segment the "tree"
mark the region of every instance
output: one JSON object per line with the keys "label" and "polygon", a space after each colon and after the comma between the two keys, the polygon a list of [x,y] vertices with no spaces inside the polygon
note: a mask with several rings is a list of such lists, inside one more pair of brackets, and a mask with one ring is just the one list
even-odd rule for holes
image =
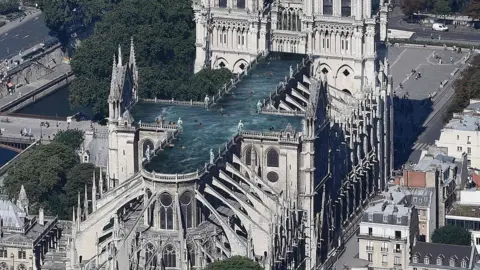
{"label": "tree", "polygon": [[68,146],[74,150],[78,149],[83,142],[84,140],[84,132],[80,130],[76,129],[69,129],[67,130],[58,132],[55,137],[54,141]]}
{"label": "tree", "polygon": [[234,256],[227,259],[219,261],[214,262],[208,265],[205,269],[208,270],[241,270],[239,269],[246,270],[262,270],[263,268],[257,263],[251,260],[246,257],[238,256]]}
{"label": "tree", "polygon": [[19,5],[17,0],[1,0],[0,3],[0,14],[5,14],[12,13],[18,11]]}
{"label": "tree", "polygon": [[432,238],[432,242],[435,243],[470,246],[471,244],[471,233],[466,229],[462,227],[449,225],[436,229],[433,233]]}
{"label": "tree", "polygon": [[450,3],[446,0],[436,0],[435,4],[434,5],[434,11],[437,15],[441,15],[445,17],[447,15],[451,13],[451,8]]}
{"label": "tree", "polygon": [[467,6],[465,11],[466,15],[467,15],[473,19],[479,20],[480,18],[480,0],[470,0]]}
{"label": "tree", "polygon": [[204,95],[213,93],[233,75],[227,70],[208,70],[192,76],[195,56],[195,26],[191,2],[187,0],[131,0],[118,3],[95,24],[94,34],[83,42],[74,55],[71,64],[77,78],[69,87],[70,94],[69,99],[72,106],[89,106],[96,113],[105,115],[107,111],[107,100],[109,92],[112,67],[112,57],[118,50],[118,45],[122,46],[122,58],[127,60],[129,55],[130,37],[134,39],[137,64],[139,68],[139,95],[148,98],[172,98],[187,100],[201,100]]}
{"label": "tree", "polygon": [[78,163],[78,157],[71,148],[63,144],[54,142],[47,145],[41,145],[32,150],[31,154],[20,160],[16,165],[9,169],[8,174],[4,182],[6,191],[10,198],[16,198],[20,189],[21,185],[24,185],[28,198],[31,203],[30,209],[35,213],[39,207],[45,207],[48,212],[63,206],[57,204],[61,199],[59,195],[66,179],[66,173]]}
{"label": "tree", "polygon": [[403,0],[401,7],[403,14],[411,19],[413,15],[421,9],[422,9],[422,2],[419,0]]}
{"label": "tree", "polygon": [[[87,163],[81,163],[72,168],[67,174],[66,179],[66,183],[63,189],[65,196],[66,202],[66,206],[65,210],[67,211],[66,215],[70,217],[71,215],[72,207],[77,207],[78,198],[78,194],[80,191],[81,198],[81,202],[83,205],[85,185],[87,188],[87,192],[89,197],[91,196],[91,192],[93,180],[93,172],[95,168],[93,164]],[[97,171],[96,176],[96,182],[98,186],[99,175]]]}

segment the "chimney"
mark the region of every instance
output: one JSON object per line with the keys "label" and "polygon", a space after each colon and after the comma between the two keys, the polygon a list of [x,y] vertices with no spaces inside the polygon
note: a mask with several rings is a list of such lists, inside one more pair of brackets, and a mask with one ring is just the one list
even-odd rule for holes
{"label": "chimney", "polygon": [[44,210],[45,209],[41,208],[39,210],[39,216],[38,223],[43,226],[44,224]]}

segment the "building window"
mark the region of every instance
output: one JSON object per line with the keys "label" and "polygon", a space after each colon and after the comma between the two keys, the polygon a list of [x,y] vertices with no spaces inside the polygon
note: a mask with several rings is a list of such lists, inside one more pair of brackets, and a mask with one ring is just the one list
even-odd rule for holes
{"label": "building window", "polygon": [[190,264],[193,268],[194,267],[196,263],[196,257],[195,250],[193,246],[194,245],[190,245],[188,246],[187,246],[189,258]]}
{"label": "building window", "polygon": [[344,40],[341,40],[341,50],[344,50],[344,46],[345,48],[344,44]]}
{"label": "building window", "polygon": [[367,256],[368,256],[368,260],[369,262],[373,262],[373,257],[372,253],[368,253]]}
{"label": "building window", "polygon": [[402,236],[401,231],[395,231],[395,239],[400,239],[402,238],[401,234]]}
{"label": "building window", "polygon": [[461,139],[460,138],[459,134],[458,136],[457,134],[457,140]]}
{"label": "building window", "polygon": [[157,264],[157,258],[155,250],[155,246],[151,243],[149,243],[146,245],[145,254],[145,263],[146,269],[155,269],[155,268]]}
{"label": "building window", "polygon": [[173,201],[171,195],[167,193],[162,193],[160,196],[160,229],[165,229],[169,230],[173,229]]}
{"label": "building window", "polygon": [[26,251],[22,250],[19,250],[18,253],[18,259],[26,259]]}
{"label": "building window", "polygon": [[384,215],[383,218],[383,222],[386,223],[388,222],[388,216]]}
{"label": "building window", "polygon": [[174,248],[172,245],[168,245],[164,248],[163,253],[163,257],[162,255],[164,267],[176,267],[176,253]]}
{"label": "building window", "polygon": [[323,14],[326,15],[332,15],[333,13],[333,1],[331,0],[324,0],[323,5]]}
{"label": "building window", "polygon": [[227,0],[219,0],[219,7],[224,8],[228,7],[227,6]]}
{"label": "building window", "polygon": [[437,257],[437,263],[436,261],[437,265],[442,265],[443,264],[443,260],[440,256],[438,259]]}
{"label": "building window", "polygon": [[394,265],[401,265],[401,257],[394,257]]}
{"label": "building window", "polygon": [[237,0],[237,8],[242,9],[246,8],[245,7],[245,0]]}
{"label": "building window", "polygon": [[461,262],[461,268],[467,268],[467,260],[465,259],[464,258]]}
{"label": "building window", "polygon": [[0,251],[0,258],[8,258],[7,251],[7,249],[5,249],[1,248]]}
{"label": "building window", "polygon": [[368,216],[368,221],[373,221],[373,213],[369,213]]}
{"label": "building window", "polygon": [[267,153],[267,166],[270,167],[279,167],[279,154],[277,150],[272,148]]}
{"label": "building window", "polygon": [[480,245],[480,238],[477,237],[476,240],[476,245]]}
{"label": "building window", "polygon": [[345,42],[345,50],[347,50],[348,52],[349,48],[349,43],[347,39]]}
{"label": "building window", "polygon": [[[245,164],[249,166],[253,164],[255,166],[257,165],[256,158],[257,155],[255,150],[254,150],[252,146],[250,146],[246,149],[245,154]],[[253,160],[252,157],[252,149],[253,151]]]}
{"label": "building window", "polygon": [[462,147],[461,146],[457,146],[457,151],[461,152],[462,151]]}
{"label": "building window", "polygon": [[471,148],[469,147],[467,147],[467,153],[470,154],[471,154]]}
{"label": "building window", "polygon": [[84,157],[84,163],[87,163],[88,161],[88,157],[86,154]]}
{"label": "building window", "polygon": [[123,155],[125,155],[125,150],[123,150]]}
{"label": "building window", "polygon": [[183,220],[186,227],[187,228],[191,228],[193,223],[192,221],[193,215],[192,199],[192,195],[189,191],[185,192],[181,195],[180,200],[181,207]]}
{"label": "building window", "polygon": [[387,263],[387,255],[382,255],[382,263]]}
{"label": "building window", "polygon": [[341,3],[341,16],[344,17],[350,17],[351,15],[351,0],[342,0]]}
{"label": "building window", "polygon": [[470,166],[471,166],[471,160],[467,160],[467,165]]}
{"label": "building window", "polygon": [[428,256],[427,255],[424,259],[424,264],[430,264],[430,261]]}
{"label": "building window", "polygon": [[373,230],[370,226],[368,229],[368,235],[372,236],[371,235],[373,234]]}
{"label": "building window", "polygon": [[449,266],[451,267],[455,267],[455,258],[451,258],[449,262]]}
{"label": "building window", "polygon": [[402,220],[401,222],[401,217],[397,217],[397,224],[401,224]]}
{"label": "building window", "polygon": [[418,263],[418,258],[419,257],[415,256],[413,258],[413,263]]}

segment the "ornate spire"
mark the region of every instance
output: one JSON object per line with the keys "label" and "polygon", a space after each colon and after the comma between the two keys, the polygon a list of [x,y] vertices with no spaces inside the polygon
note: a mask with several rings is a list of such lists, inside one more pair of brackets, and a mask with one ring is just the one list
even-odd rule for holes
{"label": "ornate spire", "polygon": [[24,186],[22,185],[20,190],[18,198],[16,203],[18,207],[22,210],[27,214],[28,214],[29,201],[27,196],[26,193]]}
{"label": "ornate spire", "polygon": [[118,67],[122,67],[123,64],[122,57],[121,45],[119,43],[118,50],[118,60],[117,65]]}
{"label": "ornate spire", "polygon": [[96,198],[97,194],[96,181],[95,169],[94,167],[93,173],[92,190],[92,211],[93,213],[96,209]]}
{"label": "ornate spire", "polygon": [[81,220],[81,207],[80,192],[78,192],[77,203],[77,224],[79,224]]}
{"label": "ornate spire", "polygon": [[88,215],[88,195],[87,190],[88,192],[87,185],[88,184],[85,184],[85,188],[84,201],[84,219],[87,219]]}
{"label": "ornate spire", "polygon": [[129,63],[129,64],[135,66],[136,66],[136,62],[135,51],[134,47],[133,36],[131,38],[130,48]]}
{"label": "ornate spire", "polygon": [[103,178],[102,167],[100,167],[99,176],[99,192],[100,198],[102,197],[103,193]]}
{"label": "ornate spire", "polygon": [[117,76],[117,66],[116,57],[114,53],[113,58],[112,73],[110,91],[109,98],[109,102],[112,102],[116,100],[117,96],[116,86]]}

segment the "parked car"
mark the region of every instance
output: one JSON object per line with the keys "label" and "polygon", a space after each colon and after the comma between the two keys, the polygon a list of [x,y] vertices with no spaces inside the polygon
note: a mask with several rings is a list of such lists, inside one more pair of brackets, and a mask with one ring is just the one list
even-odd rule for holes
{"label": "parked car", "polygon": [[441,23],[434,23],[432,26],[432,30],[437,31],[439,31],[444,32],[449,31],[448,27],[445,25]]}

